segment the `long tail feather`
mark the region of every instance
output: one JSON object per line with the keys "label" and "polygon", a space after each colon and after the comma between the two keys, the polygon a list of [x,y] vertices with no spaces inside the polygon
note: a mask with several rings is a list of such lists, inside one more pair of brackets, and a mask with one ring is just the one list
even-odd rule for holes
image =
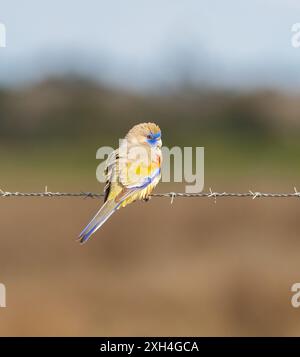
{"label": "long tail feather", "polygon": [[116,210],[118,207],[120,203],[116,203],[114,200],[110,200],[105,202],[105,203],[96,214],[94,217],[90,222],[84,229],[80,234],[78,240],[79,238],[80,243],[82,244],[88,241],[92,234],[96,232],[109,218]]}

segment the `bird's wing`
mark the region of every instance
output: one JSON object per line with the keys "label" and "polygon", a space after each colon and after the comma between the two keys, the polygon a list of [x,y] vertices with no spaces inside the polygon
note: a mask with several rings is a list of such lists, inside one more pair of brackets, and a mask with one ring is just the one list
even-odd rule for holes
{"label": "bird's wing", "polygon": [[156,162],[149,162],[148,158],[133,160],[135,159],[130,159],[124,154],[122,150],[114,150],[109,157],[106,164],[105,175],[106,175],[105,198],[105,202],[109,199],[113,199],[118,197],[117,201],[122,200],[124,195],[128,198],[129,191],[134,192],[137,190],[145,188],[160,176],[161,172],[160,165],[160,161]]}
{"label": "bird's wing", "polygon": [[105,203],[90,222],[81,233],[79,237],[81,243],[86,242],[106,221],[118,208],[127,204],[135,200],[135,194],[142,192],[143,189],[148,188],[157,183],[161,172],[160,169],[160,162],[150,162],[149,164],[142,161],[137,161],[129,160],[125,157],[121,157],[119,150],[115,150],[107,159],[105,171],[106,180],[105,193]]}
{"label": "bird's wing", "polygon": [[116,179],[117,175],[117,169],[118,165],[117,164],[119,157],[119,150],[117,149],[112,152],[109,156],[106,162],[106,166],[104,172],[106,184],[105,183],[104,194],[104,202],[106,202],[110,193],[111,189],[111,185],[114,180]]}
{"label": "bird's wing", "polygon": [[119,154],[118,163],[118,171],[117,173],[119,181],[121,185],[128,189],[133,188],[143,188],[152,182],[160,173],[160,161],[152,161],[151,151],[149,151],[147,155],[143,155],[137,158],[131,159],[127,157],[122,157],[121,153]]}

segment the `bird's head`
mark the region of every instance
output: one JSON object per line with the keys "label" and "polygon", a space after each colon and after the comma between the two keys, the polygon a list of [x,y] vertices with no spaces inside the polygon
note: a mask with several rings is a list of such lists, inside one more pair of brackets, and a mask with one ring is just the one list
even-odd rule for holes
{"label": "bird's head", "polygon": [[128,132],[126,138],[129,141],[133,144],[137,144],[148,145],[151,147],[156,148],[161,148],[162,144],[161,135],[161,131],[158,125],[157,125],[153,123],[144,123],[136,125]]}

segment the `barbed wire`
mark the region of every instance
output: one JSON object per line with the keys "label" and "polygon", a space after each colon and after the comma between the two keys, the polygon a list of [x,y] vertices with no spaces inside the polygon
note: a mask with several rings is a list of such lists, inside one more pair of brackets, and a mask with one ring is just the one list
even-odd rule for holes
{"label": "barbed wire", "polygon": [[[254,191],[250,190],[247,192],[215,192],[210,187],[209,192],[192,193],[178,192],[156,193],[151,194],[150,197],[163,198],[171,198],[171,202],[172,204],[175,198],[211,198],[215,200],[215,202],[217,198],[250,198],[254,199],[271,198],[300,198],[300,193],[294,186],[294,191],[289,193],[270,193]],[[0,198],[19,197],[42,197],[46,198],[69,197],[98,198],[105,196],[103,193],[87,192],[49,192],[46,185],[44,192],[11,192],[0,189]]]}

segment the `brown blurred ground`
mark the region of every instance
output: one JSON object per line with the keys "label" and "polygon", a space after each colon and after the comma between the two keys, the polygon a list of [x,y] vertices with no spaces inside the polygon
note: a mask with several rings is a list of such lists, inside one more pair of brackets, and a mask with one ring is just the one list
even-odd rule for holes
{"label": "brown blurred ground", "polygon": [[0,281],[6,284],[8,308],[0,310],[0,336],[14,335],[23,336],[127,335],[296,335],[300,335],[300,311],[291,307],[291,285],[299,280],[300,255],[299,200],[218,200],[216,204],[206,199],[176,199],[171,207],[169,199],[153,199],[148,203],[136,203],[118,212],[96,235],[86,246],[81,246],[73,240],[100,204],[97,200],[85,199],[11,199],[0,200],[1,231],[0,269]]}

